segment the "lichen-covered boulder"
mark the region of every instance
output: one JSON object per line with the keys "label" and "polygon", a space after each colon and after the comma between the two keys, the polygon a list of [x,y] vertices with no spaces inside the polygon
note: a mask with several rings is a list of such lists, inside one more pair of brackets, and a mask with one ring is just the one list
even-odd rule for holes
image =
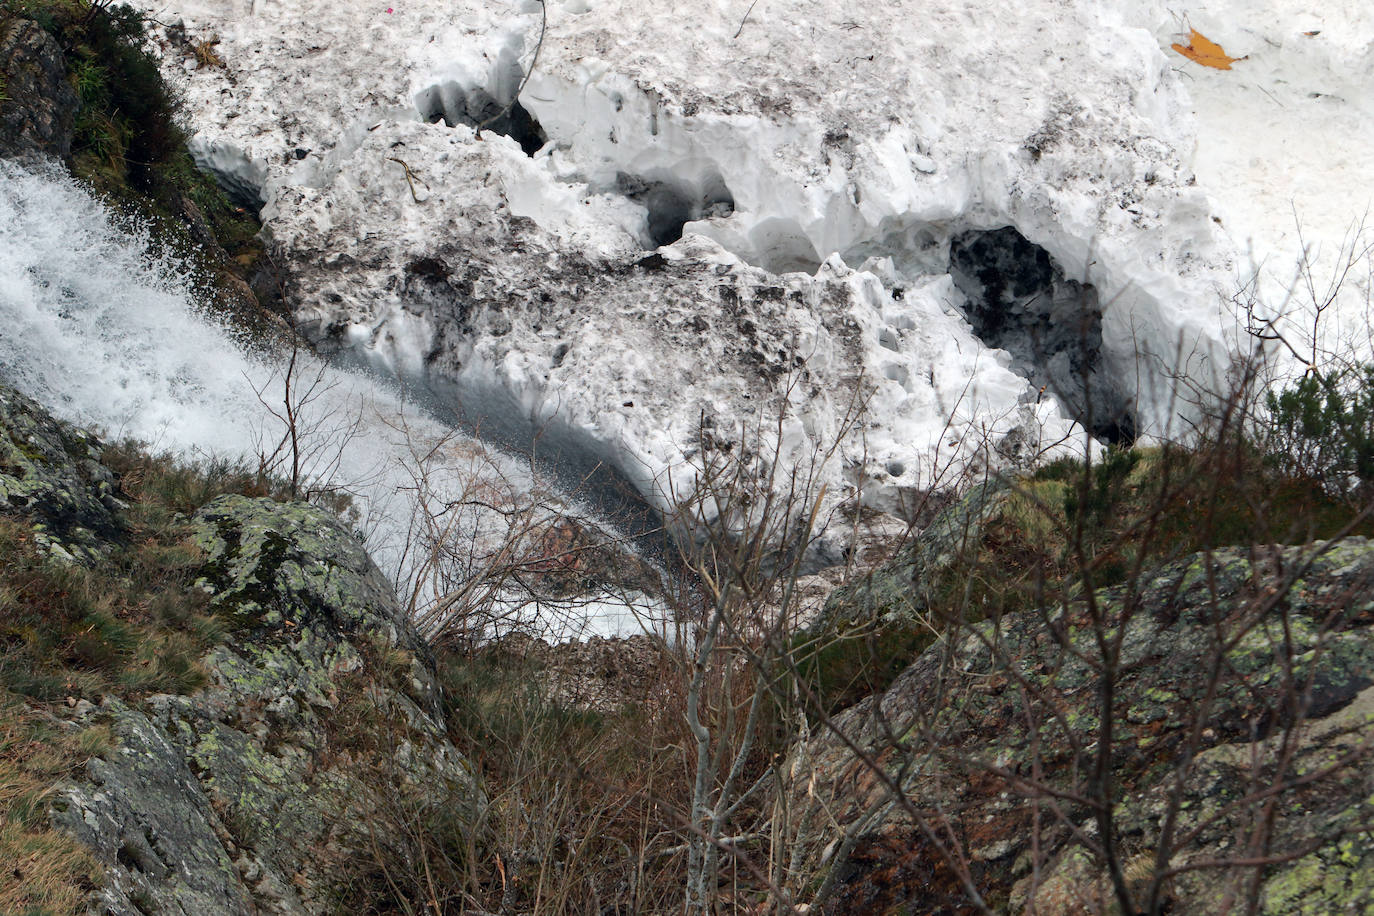
{"label": "lichen-covered boulder", "polygon": [[119,744],[107,760],[96,757],[89,762],[81,779],[69,786],[54,804],[54,821],[87,845],[107,867],[107,884],[96,893],[94,911],[113,914],[160,913],[201,913],[252,914],[252,897],[241,880],[226,843],[229,835],[187,761],[182,747],[143,712],[111,698],[100,711],[87,714],[106,719]]}
{"label": "lichen-covered boulder", "polygon": [[[1102,834],[1091,799],[1101,797],[1095,769],[1103,739],[1103,645],[1120,640],[1111,700],[1110,773],[1113,847],[1136,906],[1142,906],[1163,863],[1157,896],[1176,913],[1215,913],[1253,893],[1265,914],[1365,913],[1374,908],[1374,752],[1374,544],[1352,538],[1305,548],[1232,549],[1189,558],[1145,575],[1135,587],[1113,586],[1055,607],[972,626],[925,651],[884,691],[832,719],[847,741],[827,730],[792,755],[790,775],[797,870],[793,880],[829,913],[974,912],[960,870],[995,912],[1102,914],[1119,912],[1105,861],[1094,849]],[[966,863],[956,869],[937,841]]]}
{"label": "lichen-covered boulder", "polygon": [[358,537],[321,509],[229,495],[209,504],[193,521],[206,556],[202,583],[228,633],[202,660],[209,684],[191,695],[156,695],[133,705],[110,699],[90,715],[107,717],[118,747],[65,790],[56,818],[96,851],[109,867],[110,882],[100,892],[101,911],[118,914],[284,913],[333,912],[342,882],[373,867],[406,839],[400,832],[433,810],[452,820],[481,802],[468,766],[446,736],[431,661]]}
{"label": "lichen-covered boulder", "polygon": [[0,158],[27,157],[42,155],[65,159],[70,156],[78,104],[77,94],[67,79],[64,56],[57,42],[35,22],[24,19],[6,19],[0,12]]}
{"label": "lichen-covered boulder", "polygon": [[122,529],[117,516],[120,506],[114,474],[100,462],[100,445],[92,435],[59,422],[29,398],[8,387],[0,386],[0,512],[21,512],[32,518],[36,534],[57,557],[64,560],[90,560],[103,549],[103,545]]}

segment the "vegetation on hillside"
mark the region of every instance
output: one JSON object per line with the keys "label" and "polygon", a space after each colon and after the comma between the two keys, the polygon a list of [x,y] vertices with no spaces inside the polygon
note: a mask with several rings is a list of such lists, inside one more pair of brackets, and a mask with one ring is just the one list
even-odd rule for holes
{"label": "vegetation on hillside", "polygon": [[188,515],[222,493],[284,494],[284,489],[245,469],[219,463],[198,466],[127,443],[104,451],[101,459],[120,475],[126,530],[102,558],[88,567],[54,557],[28,517],[0,515],[0,690],[0,861],[17,864],[0,882],[0,913],[57,914],[84,912],[86,898],[98,874],[94,861],[75,841],[50,827],[46,810],[58,782],[77,773],[86,759],[111,750],[109,730],[98,724],[74,725],[73,712],[108,695],[128,700],[155,692],[182,693],[197,689],[205,679],[197,661],[209,647],[223,640],[227,625],[208,612],[206,594],[193,585],[203,559],[189,535]]}
{"label": "vegetation on hillside", "polygon": [[[1172,906],[1168,857],[1127,866],[1114,813],[1143,767],[1121,751],[1115,690],[1126,673],[1119,642],[1158,568],[1233,546],[1253,549],[1374,533],[1369,487],[1374,479],[1374,367],[1334,373],[1318,368],[1263,396],[1245,388],[1213,402],[1187,442],[1112,448],[1010,474],[965,481],[931,529],[913,532],[894,562],[835,591],[817,624],[798,621],[798,585],[819,499],[803,469],[793,469],[788,505],[769,502],[787,488],[752,480],[734,458],[703,451],[702,486],[679,529],[704,532],[683,550],[676,637],[652,642],[635,683],[607,662],[611,698],[588,704],[543,657],[503,644],[438,647],[450,737],[473,761],[490,804],[480,812],[434,805],[378,779],[387,842],[340,874],[340,907],[359,913],[791,912],[799,904],[823,905],[836,880],[800,870],[806,829],[791,804],[803,788],[788,759],[817,734],[836,730],[835,716],[882,692],[922,653],[982,639],[999,666],[1004,621],[1040,614],[1051,637],[1056,621],[1071,620],[1093,645],[1061,639],[1092,674],[1073,688],[1098,704],[1058,735],[1093,737],[1062,755],[1085,772],[1072,800],[1096,826],[1069,838],[1110,875],[1106,893],[1122,911],[1164,913]],[[193,467],[122,445],[103,455],[121,477],[126,531],[90,566],[54,560],[23,515],[0,515],[0,861],[20,863],[0,887],[0,910],[33,913],[78,912],[98,875],[91,857],[47,824],[54,784],[111,747],[107,729],[69,724],[82,702],[196,690],[204,681],[198,661],[229,629],[194,585],[203,560],[188,535],[187,516],[221,492],[290,496],[263,474],[221,464]],[[77,0],[7,0],[0,15],[34,17],[62,43],[81,102],[72,170],[111,199],[171,226],[172,244],[197,247],[184,203],[192,202],[229,254],[254,260],[256,227],[188,158],[173,99],[144,45],[145,17],[127,6]],[[860,755],[854,778],[925,825],[919,853],[954,912],[989,912],[1011,899],[1004,885],[985,895],[956,832],[916,807],[887,776],[887,763]],[[1255,754],[1301,728],[1308,709],[1296,671],[1322,651],[1288,634],[1285,654],[1275,649],[1286,692],[1253,721]],[[363,686],[341,699],[330,725],[341,751],[367,757],[376,741],[406,742],[405,725],[383,719]],[[1260,617],[1246,617],[1237,636],[1217,613],[1218,642],[1190,685],[1200,697],[1217,688],[1236,640],[1258,632]],[[1265,854],[1221,860],[1208,867],[1251,882],[1285,861],[1268,844],[1275,813],[1248,840]],[[1033,728],[1049,732],[1064,696],[1047,672],[1048,686],[999,682],[999,690],[1023,689]],[[1162,761],[1182,787],[1213,723],[1205,701],[1190,712],[1183,755]],[[893,734],[887,751],[910,766],[937,747]],[[1038,777],[1015,784],[1022,804],[1061,802]],[[492,609],[472,605],[453,611],[487,620]],[[212,45],[202,45],[203,65],[217,65]],[[1256,891],[1236,904],[1255,911]],[[1295,788],[1278,779],[1272,798]],[[1006,775],[988,765],[975,776]]]}
{"label": "vegetation on hillside", "polygon": [[[206,296],[236,319],[261,333],[263,320],[246,289],[265,270],[256,214],[231,202],[212,176],[197,168],[188,150],[178,97],[161,76],[157,60],[148,47],[149,15],[126,4],[94,0],[3,0],[0,4],[0,23],[19,17],[35,20],[56,39],[64,52],[69,78],[79,100],[70,166],[72,173],[102,195],[113,208],[152,228],[154,241],[196,268],[206,283]],[[213,47],[205,47],[207,65],[214,65]]]}

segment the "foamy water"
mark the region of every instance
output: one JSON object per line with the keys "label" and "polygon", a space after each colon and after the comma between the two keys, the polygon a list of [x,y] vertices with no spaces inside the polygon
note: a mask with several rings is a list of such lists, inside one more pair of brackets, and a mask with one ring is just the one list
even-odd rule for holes
{"label": "foamy water", "polygon": [[[110,438],[135,437],[154,450],[255,462],[283,434],[281,365],[247,355],[230,333],[200,313],[193,277],[182,262],[153,252],[146,229],[122,225],[91,195],[65,174],[35,172],[0,160],[0,377],[64,419],[101,430]],[[376,559],[405,592],[415,576],[416,469],[423,463],[429,476],[426,494],[433,506],[479,491],[482,497],[464,514],[456,536],[466,539],[471,558],[496,549],[510,521],[485,506],[540,501],[550,513],[566,508],[524,463],[463,435],[407,404],[397,389],[369,375],[334,369],[303,353],[298,371],[305,383],[319,382],[298,423],[317,439],[303,470],[316,482],[341,487],[354,496],[358,522]],[[594,633],[638,629],[629,607],[598,603]],[[439,586],[433,580],[421,593],[427,601]]]}

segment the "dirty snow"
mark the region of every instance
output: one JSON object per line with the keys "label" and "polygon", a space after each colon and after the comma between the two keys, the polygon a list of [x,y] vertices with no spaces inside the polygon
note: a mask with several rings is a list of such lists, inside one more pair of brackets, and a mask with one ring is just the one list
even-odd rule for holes
{"label": "dirty snow", "polygon": [[[0,376],[65,420],[95,427],[114,439],[138,439],[155,452],[255,465],[284,436],[282,376],[274,361],[255,357],[196,305],[203,298],[185,264],[155,250],[145,229],[112,215],[89,192],[59,170],[35,171],[0,159]],[[325,486],[351,495],[355,525],[367,534],[369,551],[405,595],[413,589],[422,605],[468,582],[455,583],[454,564],[426,564],[424,518],[453,531],[446,546],[476,568],[507,551],[535,549],[539,538],[512,536],[564,516],[595,519],[574,494],[558,494],[524,462],[454,431],[377,378],[331,368],[306,355],[298,363],[297,389],[311,392],[296,404],[298,429],[307,443],[300,456],[305,487]],[[636,631],[664,623],[662,600],[620,590],[561,602],[497,593],[492,602],[504,617],[502,629],[523,625],[553,639]]]}
{"label": "dirty snow", "polygon": [[[641,4],[611,0],[549,0],[543,46],[539,2],[252,0],[171,0],[155,7],[160,22],[185,24],[161,35],[166,62],[189,96],[197,156],[243,199],[259,199],[273,250],[291,275],[298,312],[324,347],[427,385],[464,409],[473,425],[509,444],[538,447],[574,479],[607,467],[664,508],[682,499],[701,449],[741,449],[756,430],[786,468],[829,455],[818,475],[836,505],[857,498],[886,510],[972,461],[1023,459],[1075,432],[1051,392],[1040,391],[973,335],[948,272],[949,242],[959,232],[1010,226],[1047,251],[1065,276],[1094,284],[1102,304],[1103,367],[1144,434],[1167,435],[1186,411],[1169,384],[1179,374],[1217,386],[1241,340],[1231,298],[1261,262],[1268,310],[1295,250],[1292,211],[1327,252],[1367,204],[1370,170],[1371,14],[1348,0],[1312,11],[1291,0],[1181,8],[1154,2],[982,1],[960,5],[779,0],[726,3]],[[521,99],[548,142],[531,158],[516,140],[467,124],[508,100],[533,62]],[[1230,72],[1206,71],[1169,50],[1188,22],[1245,59]],[[213,39],[225,66],[196,68],[189,43]],[[684,217],[682,240],[651,252]]]}

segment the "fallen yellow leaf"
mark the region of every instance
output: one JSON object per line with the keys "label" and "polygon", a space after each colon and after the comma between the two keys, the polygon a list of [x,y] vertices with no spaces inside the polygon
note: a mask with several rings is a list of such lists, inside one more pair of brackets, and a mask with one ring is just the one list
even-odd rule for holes
{"label": "fallen yellow leaf", "polygon": [[1173,50],[1201,65],[1222,70],[1230,70],[1233,62],[1246,59],[1245,57],[1237,58],[1230,57],[1219,45],[1204,36],[1195,29],[1190,28],[1189,44],[1185,46],[1177,43],[1171,45]]}

